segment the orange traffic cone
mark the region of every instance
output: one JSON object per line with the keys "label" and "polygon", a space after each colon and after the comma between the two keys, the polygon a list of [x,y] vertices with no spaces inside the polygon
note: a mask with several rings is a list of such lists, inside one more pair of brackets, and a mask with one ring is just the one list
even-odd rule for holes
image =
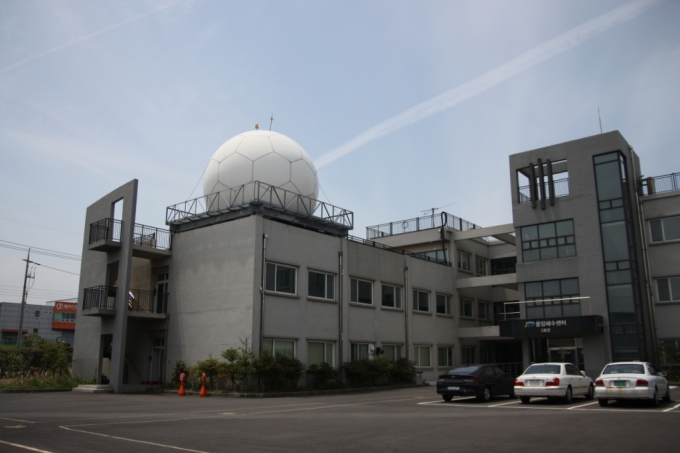
{"label": "orange traffic cone", "polygon": [[206,388],[206,374],[204,373],[202,373],[202,386],[199,395],[201,397],[206,397],[208,396]]}
{"label": "orange traffic cone", "polygon": [[185,388],[184,385],[185,377],[186,377],[185,373],[181,373],[180,376],[180,387],[178,392],[178,396],[185,396],[186,394]]}

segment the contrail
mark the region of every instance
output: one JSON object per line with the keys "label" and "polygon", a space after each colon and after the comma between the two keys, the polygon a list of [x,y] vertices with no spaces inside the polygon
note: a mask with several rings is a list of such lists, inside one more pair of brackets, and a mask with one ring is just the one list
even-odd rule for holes
{"label": "contrail", "polygon": [[475,96],[520,73],[573,48],[615,26],[637,17],[659,0],[634,0],[593,19],[533,48],[510,61],[472,80],[413,107],[369,129],[347,142],[316,159],[315,166],[319,169],[365,144],[432,115],[436,113],[454,106],[467,99]]}
{"label": "contrail", "polygon": [[24,59],[14,63],[4,68],[0,69],[0,73],[3,73],[25,63],[36,59],[57,51],[71,46],[87,40],[91,38],[109,31],[124,25],[138,20],[167,8],[175,4],[177,2],[171,2],[173,3],[166,4],[146,13],[136,16],[119,23],[110,26],[72,41]]}

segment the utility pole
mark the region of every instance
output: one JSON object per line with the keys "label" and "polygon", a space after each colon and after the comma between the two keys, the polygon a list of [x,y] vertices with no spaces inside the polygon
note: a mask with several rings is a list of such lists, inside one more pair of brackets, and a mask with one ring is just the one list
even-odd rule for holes
{"label": "utility pole", "polygon": [[27,281],[29,277],[29,264],[40,264],[30,261],[30,249],[29,247],[28,252],[27,259],[25,259],[26,263],[25,275],[22,294],[22,300],[20,310],[19,325],[17,335],[17,348],[20,349],[22,345],[22,335],[24,315],[26,301],[27,295]]}

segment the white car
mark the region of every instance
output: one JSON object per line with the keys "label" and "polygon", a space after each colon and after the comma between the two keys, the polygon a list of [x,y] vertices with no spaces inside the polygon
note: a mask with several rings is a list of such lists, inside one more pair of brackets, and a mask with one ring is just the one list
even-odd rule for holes
{"label": "white car", "polygon": [[595,395],[601,406],[607,406],[609,399],[638,399],[649,400],[653,406],[657,406],[661,397],[666,401],[671,402],[670,387],[664,373],[658,372],[652,364],[644,362],[617,362],[606,365],[596,381]]}
{"label": "white car", "polygon": [[582,395],[591,400],[594,395],[594,387],[592,379],[588,377],[574,365],[570,363],[540,363],[529,366],[522,375],[515,380],[515,393],[525,405],[530,402],[531,397],[561,398],[570,404],[574,395]]}

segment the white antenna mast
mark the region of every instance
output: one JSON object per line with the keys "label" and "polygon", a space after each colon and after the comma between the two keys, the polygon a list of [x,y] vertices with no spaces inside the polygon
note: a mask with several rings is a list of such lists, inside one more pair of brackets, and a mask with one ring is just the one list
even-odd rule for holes
{"label": "white antenna mast", "polygon": [[599,106],[598,108],[598,117],[599,121],[600,131],[601,135],[603,133],[602,129],[602,125],[600,111]]}

